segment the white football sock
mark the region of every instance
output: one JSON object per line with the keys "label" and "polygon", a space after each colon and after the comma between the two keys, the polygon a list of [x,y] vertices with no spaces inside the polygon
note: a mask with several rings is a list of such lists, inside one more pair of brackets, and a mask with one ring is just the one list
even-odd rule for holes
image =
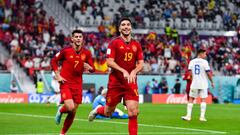
{"label": "white football sock", "polygon": [[190,117],[191,118],[192,109],[193,105],[193,103],[188,103],[187,106],[187,117]]}
{"label": "white football sock", "polygon": [[201,110],[201,115],[199,116],[205,118],[206,106],[206,102],[201,102],[200,106]]}

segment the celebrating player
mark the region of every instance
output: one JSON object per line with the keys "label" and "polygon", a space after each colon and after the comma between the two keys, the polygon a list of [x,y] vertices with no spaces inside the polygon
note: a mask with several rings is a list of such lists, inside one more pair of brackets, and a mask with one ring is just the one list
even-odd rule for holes
{"label": "celebrating player", "polygon": [[122,98],[124,99],[128,112],[129,117],[128,130],[130,135],[137,135],[138,130],[137,117],[139,112],[138,108],[139,104],[139,99],[136,74],[142,69],[143,65],[143,55],[141,45],[135,40],[131,38],[132,27],[131,20],[127,18],[122,18],[119,22],[119,28],[120,36],[112,40],[108,47],[107,52],[107,62],[108,66],[112,68],[111,72],[109,76],[108,86],[108,90],[106,98],[107,103],[105,107],[101,107],[97,109],[92,110],[89,114],[88,121],[93,121],[97,114],[103,115],[109,117],[114,111],[118,103],[120,103]]}
{"label": "celebrating player", "polygon": [[189,97],[189,101],[187,105],[187,114],[186,116],[182,116],[182,119],[185,120],[190,121],[191,119],[191,115],[193,104],[194,99],[200,96],[201,100],[200,109],[201,107],[200,121],[207,121],[205,117],[206,107],[206,103],[205,101],[208,95],[208,81],[207,77],[208,77],[210,81],[213,88],[214,88],[214,84],[212,79],[212,75],[210,71],[209,63],[205,60],[206,56],[206,52],[204,49],[200,49],[199,51],[198,49],[198,57],[190,61],[188,68],[189,71],[191,76],[192,76],[192,81],[190,89]]}
{"label": "celebrating player", "polygon": [[[74,30],[72,33],[71,41],[72,40],[71,46],[66,47],[61,50],[61,51],[57,53],[51,61],[51,65],[53,70],[55,73],[56,80],[60,83],[60,85],[61,101],[64,102],[64,105],[59,107],[56,116],[55,120],[56,124],[60,124],[61,118],[63,113],[67,113],[67,116],[64,122],[63,128],[62,129],[60,135],[65,135],[65,134],[68,130],[72,124],[79,104],[81,104],[82,100],[82,75],[84,70],[86,70],[92,72],[94,71],[93,63],[92,58],[90,51],[87,50],[83,48],[83,32],[80,30]],[[60,61],[61,63],[61,70],[59,71],[58,65]]]}

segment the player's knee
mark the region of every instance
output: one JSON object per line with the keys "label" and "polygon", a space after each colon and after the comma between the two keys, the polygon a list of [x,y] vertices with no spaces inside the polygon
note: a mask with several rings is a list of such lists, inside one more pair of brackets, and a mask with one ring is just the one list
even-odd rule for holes
{"label": "player's knee", "polygon": [[75,109],[74,105],[70,105],[66,107],[69,112],[71,112],[75,110]]}
{"label": "player's knee", "polygon": [[129,118],[130,117],[138,116],[139,112],[139,110],[137,109],[132,109],[128,111]]}

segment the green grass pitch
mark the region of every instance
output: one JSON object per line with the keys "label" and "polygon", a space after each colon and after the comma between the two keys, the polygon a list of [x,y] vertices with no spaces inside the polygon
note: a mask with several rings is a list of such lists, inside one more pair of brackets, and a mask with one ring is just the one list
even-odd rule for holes
{"label": "green grass pitch", "polygon": [[[208,105],[206,114],[207,122],[199,122],[199,105],[194,105],[192,119],[190,122],[181,120],[181,116],[185,114],[186,105],[155,104],[144,103],[140,105],[140,113],[138,121],[139,125],[139,135],[179,135],[183,134],[190,135],[194,134],[197,135],[222,134],[227,135],[240,135],[240,105],[225,104],[223,105],[218,104]],[[57,108],[55,104],[48,105],[46,104],[0,104],[0,134],[7,135],[58,135],[64,121],[65,115],[63,117],[60,125],[55,125],[54,118]],[[91,109],[91,104],[84,104],[79,106],[76,118],[71,128],[68,132],[68,135],[127,135],[128,131],[127,126],[128,120],[121,120],[117,119],[107,120],[97,120],[93,122],[87,122],[87,116]],[[123,110],[123,106],[121,105],[118,107]]]}

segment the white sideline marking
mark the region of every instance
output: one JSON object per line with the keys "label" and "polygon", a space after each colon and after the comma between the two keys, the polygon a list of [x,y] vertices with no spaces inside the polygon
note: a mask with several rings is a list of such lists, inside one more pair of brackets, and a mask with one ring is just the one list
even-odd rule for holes
{"label": "white sideline marking", "polygon": [[[173,135],[186,134],[193,135],[191,134],[197,135],[201,132],[138,132],[139,135]],[[80,132],[78,133],[66,133],[69,135],[80,135],[78,134],[84,135],[82,134],[87,135],[128,135],[128,133],[119,133],[113,132],[115,133],[111,132],[100,132],[94,133],[84,132]],[[41,133],[33,134],[29,134],[23,133],[25,134],[5,134],[8,135],[55,135],[60,133]]]}
{"label": "white sideline marking", "polygon": [[[175,129],[182,130],[191,131],[202,132],[216,134],[226,134],[227,132],[220,131],[210,130],[197,129],[191,128],[176,127],[172,126],[168,126],[156,125],[142,124],[138,124],[139,126],[146,127],[154,127],[158,128]],[[45,118],[49,118],[53,119],[56,118],[52,116],[36,115],[26,114],[14,113],[10,113],[0,112],[0,114],[6,115],[10,115],[21,116],[28,117]],[[95,122],[104,123],[110,123],[119,124],[126,125],[129,123],[123,122],[107,121],[99,120],[95,120]],[[74,119],[80,121],[85,121],[85,122],[89,120],[83,119]],[[11,134],[14,135],[16,134]],[[182,133],[184,133],[183,131]],[[159,134],[161,134],[160,132]]]}

